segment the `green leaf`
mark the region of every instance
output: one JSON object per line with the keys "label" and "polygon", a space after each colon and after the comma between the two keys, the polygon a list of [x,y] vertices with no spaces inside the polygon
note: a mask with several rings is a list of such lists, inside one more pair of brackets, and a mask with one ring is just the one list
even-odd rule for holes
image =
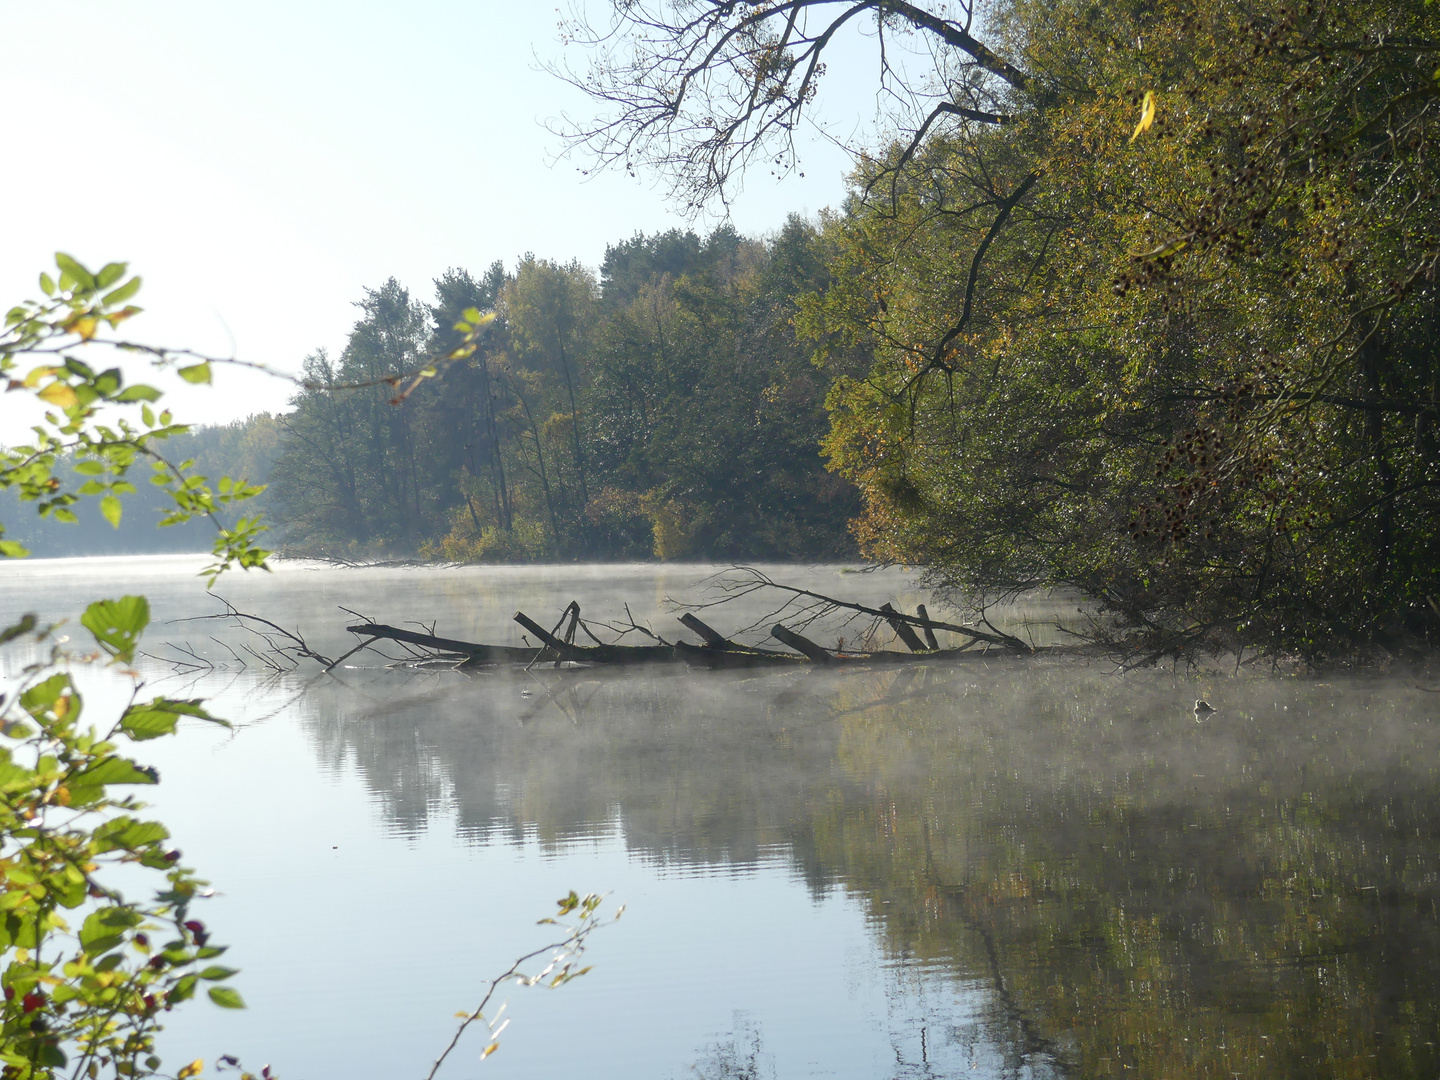
{"label": "green leaf", "polygon": [[110,756],[76,774],[74,780],[77,786],[103,786],[115,784],[139,784],[152,785],[158,783],[159,777],[157,770],[151,767],[140,766],[133,762],[117,756]]}
{"label": "green leaf", "polygon": [[85,919],[79,934],[80,944],[88,956],[97,956],[115,949],[124,943],[124,932],[143,921],[139,913],[131,909],[110,907],[94,912]]}
{"label": "green leaf", "polygon": [[95,276],[96,287],[101,290],[108,288],[123,277],[127,267],[126,263],[107,263]]}
{"label": "green leaf", "polygon": [[95,277],[85,267],[72,257],[62,252],[56,252],[55,259],[57,266],[62,272],[62,280],[67,275],[82,289],[86,291],[93,291],[96,287]]}
{"label": "green leaf", "polygon": [[170,835],[163,825],[156,822],[143,822],[127,817],[120,817],[104,823],[95,829],[94,839],[99,851],[118,849],[136,850],[168,839]]}
{"label": "green leaf", "polygon": [[[113,399],[118,403],[127,403],[136,401],[153,402],[159,400],[162,394],[159,390],[144,384],[135,384],[125,389]],[[153,425],[153,419],[146,421],[147,425]]]}
{"label": "green leaf", "polygon": [[40,289],[48,296],[53,297],[57,290],[55,282],[48,273],[42,272],[39,279]]}
{"label": "green leaf", "polygon": [[119,722],[121,729],[135,741],[143,741],[174,733],[180,715],[177,711],[157,706],[157,702],[146,704],[135,704],[126,709]]}
{"label": "green leaf", "polygon": [[210,384],[212,375],[209,361],[177,369],[177,374],[186,381],[193,384]]}
{"label": "green leaf", "polygon": [[214,1003],[224,1008],[237,1009],[242,1009],[246,1007],[242,997],[239,992],[230,987],[219,986],[208,989],[209,997]]}
{"label": "green leaf", "polygon": [[94,388],[100,395],[108,397],[118,392],[123,384],[123,377],[119,369],[110,369],[97,376],[94,381]]}
{"label": "green leaf", "polygon": [[0,539],[0,556],[11,558],[21,558],[28,555],[30,551],[17,542]]}
{"label": "green leaf", "polygon": [[58,673],[28,688],[20,697],[20,706],[38,721],[44,713],[56,706],[58,701],[72,688],[69,678],[65,673]]}
{"label": "green leaf", "polygon": [[50,1069],[62,1069],[68,1062],[68,1058],[56,1043],[47,1041],[39,1044],[35,1052],[35,1060],[40,1064],[46,1066]]}
{"label": "green leaf", "polygon": [[123,505],[120,499],[111,494],[107,494],[101,501],[101,513],[114,529],[119,527],[123,511]]}
{"label": "green leaf", "polygon": [[202,980],[218,981],[226,979],[238,973],[238,969],[233,969],[219,965],[213,965],[206,968],[199,973],[199,978]]}
{"label": "green leaf", "polygon": [[200,699],[186,700],[159,698],[149,702],[133,704],[120,716],[119,727],[134,741],[143,741],[174,733],[179,717],[188,716],[228,726],[227,722],[212,716],[203,708]]}
{"label": "green leaf", "polygon": [[102,299],[102,303],[108,306],[122,303],[131,298],[139,291],[142,281],[141,276],[135,276],[118,288],[105,295]]}
{"label": "green leaf", "polygon": [[116,600],[98,601],[89,605],[80,620],[82,625],[89,629],[99,645],[114,658],[127,662],[133,659],[135,647],[150,617],[148,601],[143,596],[126,596]]}

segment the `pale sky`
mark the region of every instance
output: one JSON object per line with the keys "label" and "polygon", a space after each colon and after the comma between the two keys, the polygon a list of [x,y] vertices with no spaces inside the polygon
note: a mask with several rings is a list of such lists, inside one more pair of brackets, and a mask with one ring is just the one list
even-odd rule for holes
{"label": "pale sky", "polygon": [[[6,131],[0,193],[6,224],[0,244],[0,304],[37,295],[36,276],[63,249],[90,265],[125,259],[146,278],[133,336],[293,370],[316,347],[341,348],[363,290],[393,276],[428,301],[432,280],[453,265],[479,272],[497,258],[512,267],[521,253],[598,265],[607,243],[687,224],[665,201],[653,178],[609,174],[585,182],[574,161],[549,164],[559,147],[543,124],[564,112],[589,113],[585,97],[539,69],[539,61],[561,57],[556,4],[489,0],[174,2],[170,0],[0,0],[0,100]],[[840,203],[848,158],[830,143],[808,136],[801,179],[752,175],[734,210],[733,224],[747,235],[772,232],[792,210],[807,215]],[[290,386],[230,369],[219,374],[216,389],[177,392],[170,399],[184,420],[213,422],[284,407]],[[852,71],[832,61],[825,99],[829,124],[847,135],[875,117],[873,61],[859,38],[847,44]],[[14,396],[0,404],[0,426],[13,430]]]}

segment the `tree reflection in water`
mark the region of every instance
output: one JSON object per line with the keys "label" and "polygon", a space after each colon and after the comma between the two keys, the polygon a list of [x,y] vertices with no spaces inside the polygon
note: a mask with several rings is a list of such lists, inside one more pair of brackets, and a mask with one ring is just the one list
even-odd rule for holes
{"label": "tree reflection in water", "polygon": [[707,1047],[688,1073],[699,1080],[775,1080],[775,1064],[772,1056],[764,1052],[759,1026],[744,1012],[735,1012],[732,1030]]}
{"label": "tree reflection in water", "polygon": [[[981,1023],[1013,1056],[989,1066],[990,1075],[1418,1077],[1440,1073],[1437,883],[1440,825],[1435,699],[1393,681],[1227,680],[1222,713],[1198,726],[1191,711],[1196,685],[1159,672],[1113,677],[1087,668],[1041,666],[739,676],[539,674],[538,682],[426,675],[398,688],[399,673],[346,673],[346,683],[313,691],[307,721],[322,758],[356,761],[400,830],[423,831],[438,806],[452,803],[462,829],[480,842],[532,836],[551,846],[613,823],[632,853],[668,866],[745,867],[780,848],[816,894],[838,886],[865,902],[890,954],[985,983],[998,1005]],[[896,1046],[896,1075],[951,1075],[965,1057],[968,1023],[938,1013]],[[700,1076],[767,1077],[759,1030],[738,1020],[731,1037],[702,1052]],[[950,1056],[934,1066],[937,1040]]]}

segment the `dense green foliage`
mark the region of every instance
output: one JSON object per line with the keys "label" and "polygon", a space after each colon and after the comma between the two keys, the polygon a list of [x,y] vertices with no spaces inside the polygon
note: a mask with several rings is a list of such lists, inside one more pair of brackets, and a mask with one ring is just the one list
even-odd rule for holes
{"label": "dense green foliage", "polygon": [[1007,52],[1029,75],[1004,96],[1014,119],[933,136],[905,163],[901,147],[863,166],[852,214],[832,230],[846,253],[833,271],[842,285],[809,309],[814,323],[875,345],[878,361],[865,380],[841,380],[832,398],[831,461],[865,490],[862,543],[872,556],[925,562],[943,581],[977,593],[1066,583],[1102,600],[1158,647],[1244,643],[1306,650],[1412,639],[1440,626],[1440,468],[1435,216],[1440,12],[1423,4],[1243,6],[1033,4],[1019,0],[1001,10]]}
{"label": "dense green foliage", "polygon": [[[53,643],[38,662],[25,667],[0,705],[0,835],[6,839],[0,863],[0,946],[5,958],[0,1054],[4,1076],[26,1080],[69,1068],[72,1076],[146,1076],[161,1068],[154,1041],[164,1015],[209,982],[208,997],[225,1008],[243,1007],[239,994],[223,984],[235,971],[214,961],[224,953],[190,909],[205,885],[180,863],[163,824],[136,816],[144,804],[110,789],[158,783],[157,772],[126,757],[122,745],[172,734],[183,716],[217,723],[197,701],[164,698],[130,702],[118,716],[95,727],[87,719],[62,646]],[[101,652],[120,664],[131,662],[150,613],[145,598],[129,596],[91,604],[80,620]],[[125,864],[145,868],[155,880],[153,898],[129,900],[111,884],[115,867]],[[42,644],[50,633],[29,617],[0,632],[0,642],[16,647],[32,635]],[[180,1075],[199,1073],[192,1065]]]}
{"label": "dense green foliage", "polygon": [[[859,507],[850,485],[826,471],[819,452],[827,384],[809,362],[814,345],[797,337],[793,322],[797,296],[829,287],[822,242],[815,228],[796,219],[766,244],[721,228],[705,239],[679,231],[611,246],[599,273],[526,255],[511,274],[496,263],[480,279],[455,269],[436,281],[436,303],[423,306],[394,280],[367,294],[348,344],[338,360],[320,352],[306,360],[307,385],[279,421],[283,446],[270,477],[275,517],[294,551],[415,554],[456,560],[501,561],[549,558],[836,557],[854,550],[845,525]],[[393,379],[454,348],[457,322],[469,310],[498,312],[468,359],[452,363],[402,396]],[[370,385],[338,396],[326,388],[357,383]]]}

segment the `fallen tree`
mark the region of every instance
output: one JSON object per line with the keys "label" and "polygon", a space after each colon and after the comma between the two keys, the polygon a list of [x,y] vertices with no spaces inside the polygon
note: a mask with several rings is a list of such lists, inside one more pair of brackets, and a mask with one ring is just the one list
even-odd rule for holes
{"label": "fallen tree", "polygon": [[[830,611],[848,611],[889,625],[909,651],[878,649],[844,649],[843,638],[830,650],[779,620],[769,627],[769,637],[792,651],[783,651],[738,643],[687,611],[677,621],[701,639],[701,644],[667,640],[632,620],[617,632],[622,636],[636,630],[652,642],[637,645],[602,641],[581,616],[578,601],[569,603],[551,631],[525,613],[516,611],[514,619],[538,645],[514,646],[471,642],[369,621],[351,625],[346,629],[364,640],[346,657],[380,639],[428,650],[427,660],[448,660],[464,668],[547,663],[593,666],[621,666],[678,663],[709,669],[774,666],[895,664],[955,661],[999,656],[1020,657],[1034,655],[1038,650],[1019,639],[990,627],[988,631],[930,618],[923,604],[913,616],[887,603],[878,608],[833,598],[815,592],[765,581],[769,585],[804,597]],[[935,630],[954,632],[967,639],[958,647],[940,648]],[[802,628],[819,617],[813,609],[797,621]],[[594,644],[576,644],[576,630],[583,630]],[[923,628],[927,638],[922,642],[914,627]]]}

